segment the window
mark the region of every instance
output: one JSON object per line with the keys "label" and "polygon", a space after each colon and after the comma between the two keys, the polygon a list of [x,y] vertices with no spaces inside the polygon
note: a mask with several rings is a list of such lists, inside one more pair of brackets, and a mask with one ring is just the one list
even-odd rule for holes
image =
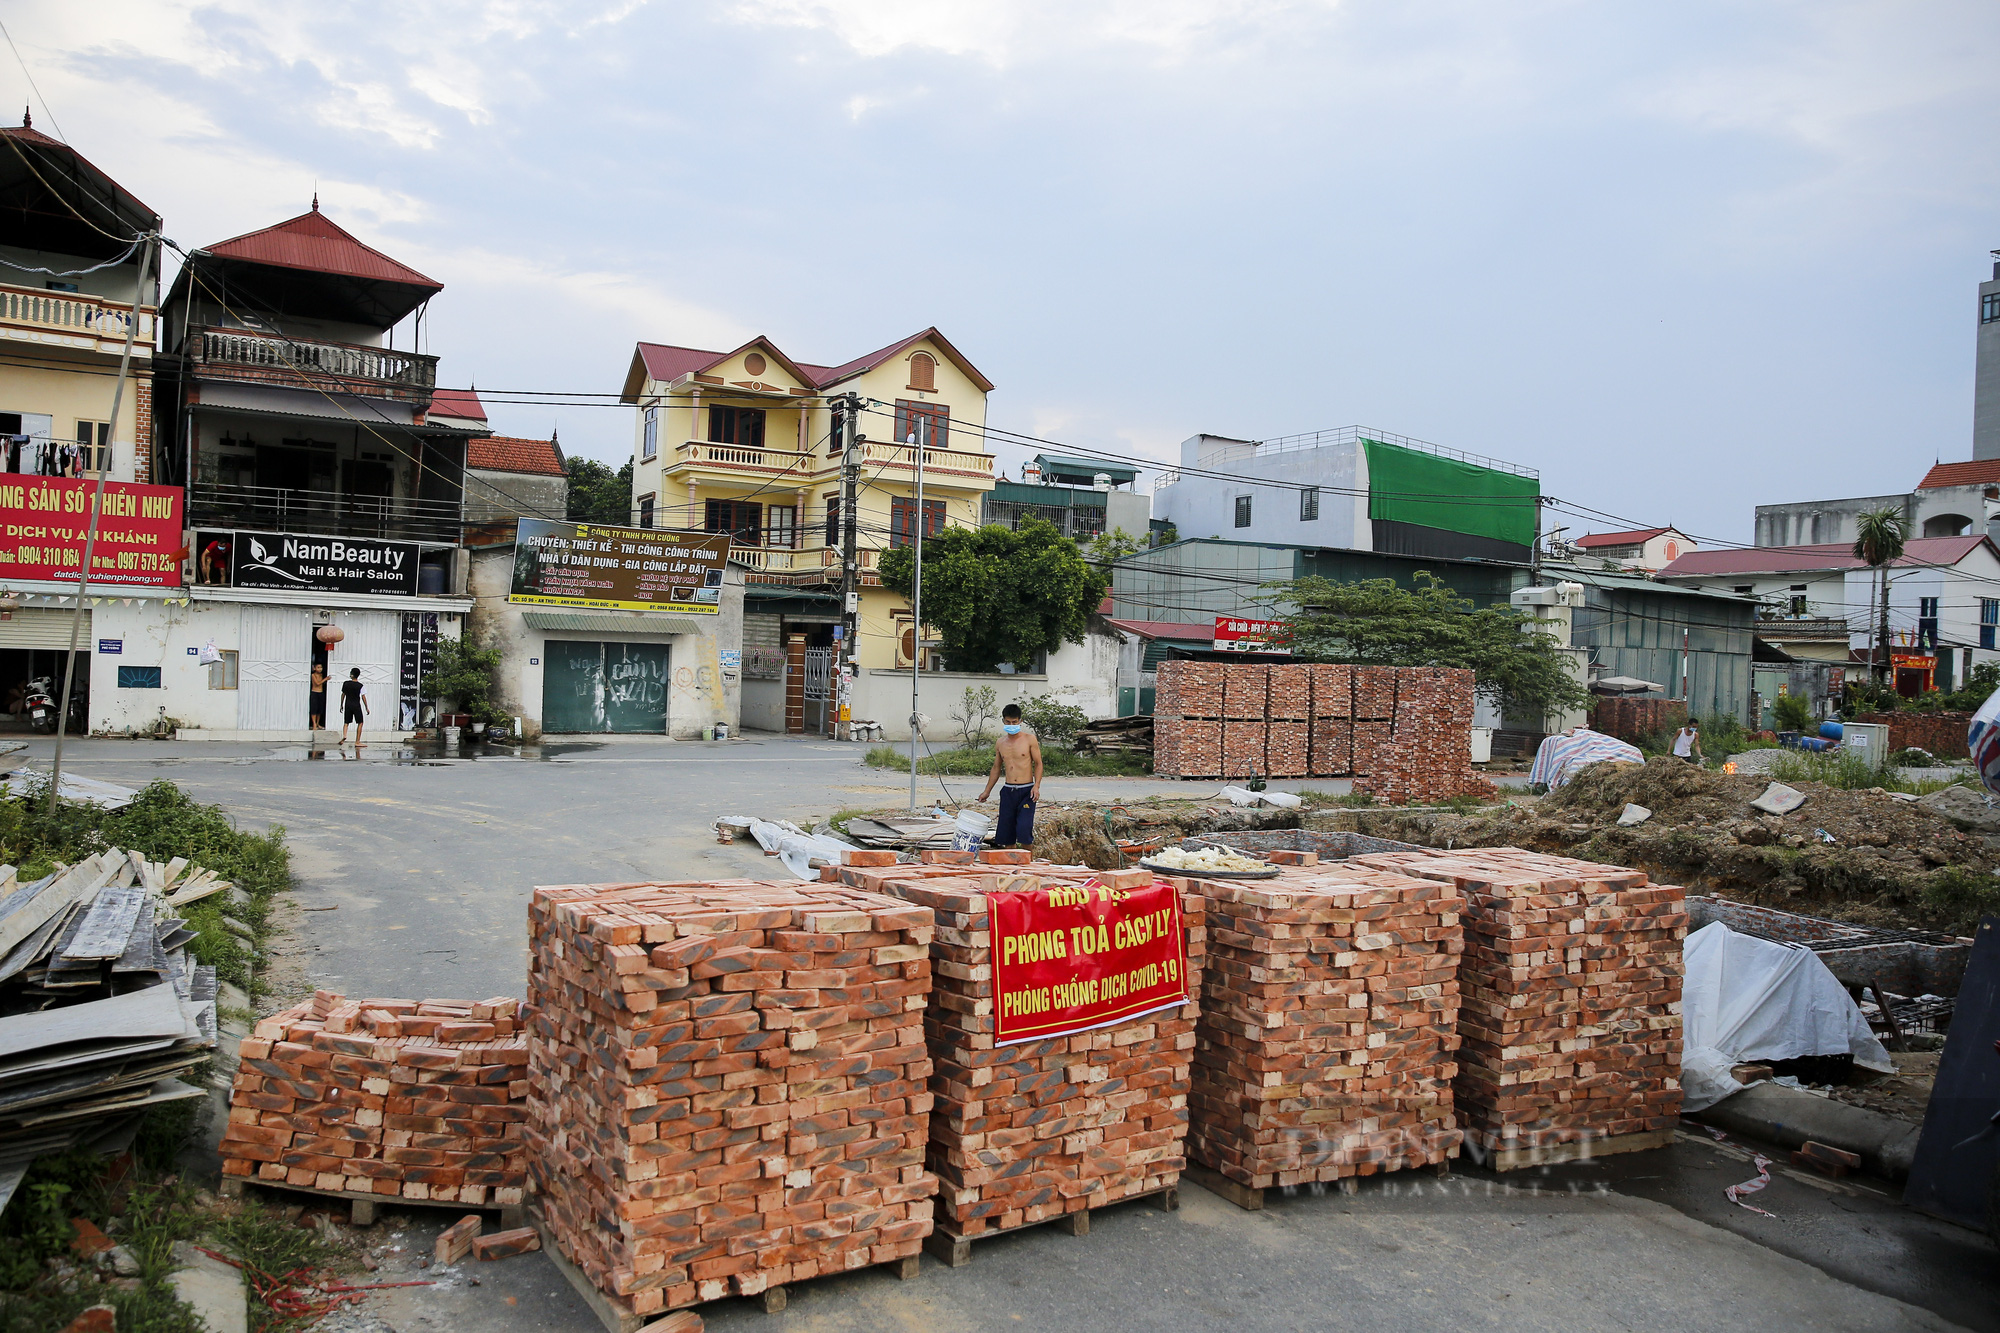
{"label": "window", "polygon": [[639,527],[649,529],[654,526],[654,515],[655,497],[651,494],[639,497],[637,504]]}
{"label": "window", "polygon": [[651,406],[645,410],[643,422],[642,458],[647,459],[657,458],[658,450],[659,409]]}
{"label": "window", "polygon": [[1809,603],[1806,595],[1794,594],[1789,597],[1789,615],[1796,618],[1809,616]]}
{"label": "window", "polygon": [[896,404],[895,417],[895,440],[907,444],[917,440],[922,425],[921,443],[930,448],[948,448],[949,430],[949,407],[943,404],[925,403],[899,399]]}
{"label": "window", "polygon": [[93,472],[109,469],[111,459],[111,423],[79,420],[76,424],[76,438],[85,455],[83,462],[84,470]]}
{"label": "window", "polygon": [[1320,487],[1304,487],[1300,492],[1300,521],[1316,521],[1319,516]]}
{"label": "window", "polygon": [[708,442],[729,444],[761,449],[764,444],[766,410],[759,408],[714,406],[709,409]]}
{"label": "window", "polygon": [[910,375],[908,387],[913,390],[927,392],[936,392],[935,374],[937,361],[927,353],[918,352],[909,358]]}
{"label": "window", "polygon": [[162,688],[162,669],[158,666],[135,666],[119,665],[117,669],[117,688],[157,689]]}
{"label": "window", "polygon": [[762,517],[763,507],[760,503],[710,499],[706,501],[705,530],[712,532],[728,532],[734,545],[757,546],[762,544]]}
{"label": "window", "polygon": [[1238,528],[1246,528],[1251,526],[1252,516],[1252,497],[1248,495],[1235,496],[1234,507],[1234,526]]}
{"label": "window", "polygon": [[1924,597],[1919,599],[1918,637],[1920,646],[1936,646],[1939,628],[1939,597]]}
{"label": "window", "polygon": [[792,506],[773,504],[768,509],[766,515],[766,545],[773,548],[792,549],[797,545],[796,511]]}
{"label": "window", "polygon": [[1993,650],[1996,646],[1996,633],[2000,633],[2000,599],[1987,598],[1980,600],[1980,641],[1979,645],[1982,649]]}
{"label": "window", "polygon": [[1981,323],[2000,321],[2000,293],[1990,293],[1982,296],[1981,307]]}
{"label": "window", "polygon": [[824,545],[828,547],[840,547],[842,543],[840,515],[840,499],[836,496],[827,496],[826,501],[826,516]]}
{"label": "window", "polygon": [[[891,545],[897,547],[911,545],[915,532],[915,499],[895,496],[892,500],[892,524]],[[944,501],[926,499],[924,503],[924,534],[926,538],[936,536],[944,530],[946,518],[946,505]]]}
{"label": "window", "polygon": [[239,653],[233,650],[222,650],[220,660],[208,665],[209,680],[208,687],[212,690],[233,690],[238,688]]}
{"label": "window", "polygon": [[1736,595],[1749,595],[1754,593],[1754,585],[1733,585],[1732,590]]}

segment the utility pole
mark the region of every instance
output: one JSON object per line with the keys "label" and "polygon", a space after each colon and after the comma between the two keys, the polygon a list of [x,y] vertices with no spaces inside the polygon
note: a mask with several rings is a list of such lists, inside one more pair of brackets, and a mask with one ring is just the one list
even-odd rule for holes
{"label": "utility pole", "polygon": [[924,459],[927,440],[927,420],[920,416],[912,440],[915,463],[914,565],[912,587],[912,700],[910,718],[910,811],[914,813],[917,799],[917,756],[920,728],[919,695],[922,650],[921,637],[921,599],[922,553],[926,529],[923,491]]}
{"label": "utility pole", "polygon": [[1531,545],[1531,586],[1541,587],[1542,507],[1545,501],[1543,496],[1538,493],[1535,498],[1535,533]]}
{"label": "utility pole", "polygon": [[861,432],[861,401],[855,393],[843,395],[839,411],[843,421],[842,483],[841,492],[842,604],[843,638],[835,659],[835,681],[838,710],[836,714],[835,739],[849,739],[853,732],[845,725],[852,717],[841,717],[851,706],[849,681],[858,671],[858,600],[859,588],[857,502],[864,437]]}
{"label": "utility pole", "polygon": [[[85,609],[85,597],[94,557],[94,547],[100,527],[102,502],[110,465],[108,456],[91,460],[99,463],[97,480],[90,506],[87,534],[83,550],[71,630],[69,654],[66,663],[47,798],[47,809],[52,814],[56,805],[61,774],[66,727],[77,671],[75,660],[79,642],[81,619]],[[113,397],[107,448],[115,450],[115,440],[135,336],[159,239],[155,233],[142,238],[141,263]]]}

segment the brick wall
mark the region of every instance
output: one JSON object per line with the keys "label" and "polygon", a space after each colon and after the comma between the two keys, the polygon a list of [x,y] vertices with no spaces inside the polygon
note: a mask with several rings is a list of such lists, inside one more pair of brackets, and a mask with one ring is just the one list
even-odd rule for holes
{"label": "brick wall", "polygon": [[1634,743],[1647,736],[1665,730],[1677,729],[1686,722],[1687,712],[1685,701],[1658,698],[1606,698],[1597,699],[1592,711],[1590,726],[1594,730]]}
{"label": "brick wall", "polygon": [[135,450],[134,481],[140,483],[150,483],[154,435],[153,402],[152,382],[149,378],[141,376],[134,379],[136,411],[134,445]]}
{"label": "brick wall", "polygon": [[1963,712],[1908,713],[1899,712],[1858,714],[1853,721],[1864,723],[1885,723],[1889,726],[1891,752],[1913,746],[1922,748],[1942,758],[1968,758],[1967,732],[1972,714]]}

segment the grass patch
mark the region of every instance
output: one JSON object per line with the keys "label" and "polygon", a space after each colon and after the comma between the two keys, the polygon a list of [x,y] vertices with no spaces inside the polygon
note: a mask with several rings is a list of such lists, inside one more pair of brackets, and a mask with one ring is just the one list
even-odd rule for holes
{"label": "grass patch", "polygon": [[0,802],[0,858],[19,867],[19,877],[26,882],[47,874],[57,862],[72,863],[114,847],[138,851],[150,859],[163,862],[180,856],[235,883],[238,891],[197,902],[180,911],[198,937],[187,946],[197,961],[215,967],[219,976],[255,996],[256,990],[253,951],[223,925],[226,898],[228,914],[252,929],[259,942],[266,937],[272,900],[290,885],[289,854],[282,825],[262,834],[242,831],[220,806],[198,804],[171,782],[157,781],[140,790],[132,804],[116,812],[85,803],[59,800],[52,812],[36,794]]}
{"label": "grass patch", "polygon": [[1879,769],[1859,755],[1837,751],[1830,754],[1818,754],[1800,751],[1787,751],[1773,760],[1766,773],[1774,780],[1785,783],[1814,782],[1844,790],[1867,790],[1876,788],[1922,796],[1957,784],[1967,779],[1910,778],[1897,769]]}
{"label": "grass patch", "polygon": [[1969,936],[1974,932],[1981,916],[2000,914],[2000,877],[1961,867],[1946,867],[1935,874],[1922,891],[1923,902],[1946,920],[1945,929],[1955,934]]}
{"label": "grass patch", "polygon": [[[1048,777],[1109,776],[1138,776],[1151,773],[1150,756],[1139,754],[1087,755],[1068,750],[1043,749],[1044,773]],[[983,776],[992,769],[998,752],[992,744],[932,752],[919,758],[918,773],[930,775]],[[870,767],[908,771],[909,757],[907,748],[884,744],[872,747],[864,760]]]}

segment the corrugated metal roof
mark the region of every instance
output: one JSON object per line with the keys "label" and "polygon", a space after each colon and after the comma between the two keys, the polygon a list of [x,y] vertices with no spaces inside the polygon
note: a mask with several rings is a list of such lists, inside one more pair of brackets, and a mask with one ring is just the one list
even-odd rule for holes
{"label": "corrugated metal roof", "polygon": [[624,615],[530,610],[523,613],[524,622],[531,628],[583,633],[611,633],[665,636],[701,633],[702,621],[691,617],[652,616],[639,613]]}
{"label": "corrugated metal roof", "polygon": [[559,476],[564,475],[564,468],[553,441],[514,437],[494,436],[468,441],[466,467],[501,472]]}
{"label": "corrugated metal roof", "polygon": [[464,389],[441,388],[434,390],[428,415],[441,415],[481,421],[488,421],[488,415],[475,389]]}
{"label": "corrugated metal roof", "polygon": [[[1852,544],[1834,543],[1783,547],[1756,547],[1731,550],[1694,551],[1680,557],[1659,571],[1659,578],[1858,569],[1866,566],[1852,554]],[[1904,555],[1892,563],[1892,568],[1955,565],[1989,539],[1979,535],[1937,538],[1913,538],[1906,542]]]}
{"label": "corrugated metal roof", "polygon": [[1189,623],[1107,617],[1108,623],[1122,630],[1130,631],[1148,639],[1212,642],[1214,637],[1214,625],[1212,620],[1205,623]]}
{"label": "corrugated metal roof", "polygon": [[1587,549],[1602,546],[1640,544],[1672,529],[1666,527],[1590,534],[1578,539],[1575,545]]}
{"label": "corrugated metal roof", "polygon": [[426,288],[433,292],[442,290],[442,284],[368,246],[320,213],[316,206],[310,212],[260,230],[204,247],[210,255],[253,263]]}

